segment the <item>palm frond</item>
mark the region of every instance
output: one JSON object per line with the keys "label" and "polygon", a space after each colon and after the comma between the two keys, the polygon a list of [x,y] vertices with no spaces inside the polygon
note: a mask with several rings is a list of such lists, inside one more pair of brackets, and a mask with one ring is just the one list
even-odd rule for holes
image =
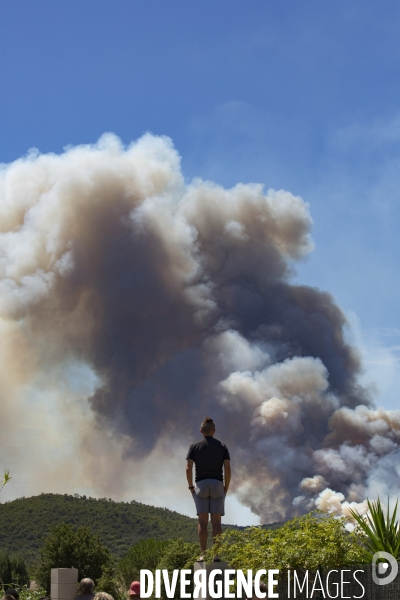
{"label": "palm frond", "polygon": [[367,550],[371,555],[379,551],[385,551],[391,553],[397,560],[400,556],[400,527],[397,519],[398,501],[397,501],[391,514],[390,505],[388,498],[386,516],[383,510],[379,496],[376,501],[371,501],[367,500],[368,512],[366,515],[361,515],[353,509],[350,510],[352,516],[366,536],[364,543]]}
{"label": "palm frond", "polygon": [[11,478],[11,477],[8,470],[5,470],[3,475],[0,487],[0,492],[6,484]]}

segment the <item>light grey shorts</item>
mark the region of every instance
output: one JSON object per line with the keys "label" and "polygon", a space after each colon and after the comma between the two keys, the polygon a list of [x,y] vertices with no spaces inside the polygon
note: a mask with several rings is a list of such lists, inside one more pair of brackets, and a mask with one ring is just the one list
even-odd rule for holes
{"label": "light grey shorts", "polygon": [[224,515],[224,507],[225,495],[223,482],[216,479],[205,479],[198,482],[196,482],[193,496],[198,514],[203,513],[207,513]]}

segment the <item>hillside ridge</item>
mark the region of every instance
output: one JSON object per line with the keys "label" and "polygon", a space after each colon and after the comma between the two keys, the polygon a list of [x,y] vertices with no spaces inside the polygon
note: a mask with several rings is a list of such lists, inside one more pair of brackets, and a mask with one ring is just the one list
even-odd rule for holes
{"label": "hillside ridge", "polygon": [[[170,509],[151,506],[133,500],[129,502],[119,502],[105,498],[94,498],[78,495],[43,493],[37,496],[25,497],[0,503],[0,548],[11,554],[20,553],[30,567],[37,561],[42,543],[53,527],[62,523],[67,523],[77,527],[84,525],[89,525],[93,533],[97,533],[101,542],[107,546],[116,559],[120,559],[131,546],[142,539],[151,538],[159,540],[180,538],[188,542],[197,542],[197,519],[188,517]],[[225,525],[224,527],[244,529],[234,525]]]}
{"label": "hillside ridge", "polygon": [[40,548],[44,539],[53,527],[62,523],[67,523],[77,527],[88,524],[92,531],[98,534],[100,541],[105,544],[117,559],[121,558],[134,543],[146,538],[162,539],[181,538],[185,541],[196,541],[197,537],[196,519],[185,516],[169,509],[150,506],[133,500],[129,502],[119,502],[104,498],[94,498],[77,495],[43,493],[37,496],[24,497],[0,504],[0,548],[10,553],[20,553],[25,559],[28,565],[32,565],[38,557]]}

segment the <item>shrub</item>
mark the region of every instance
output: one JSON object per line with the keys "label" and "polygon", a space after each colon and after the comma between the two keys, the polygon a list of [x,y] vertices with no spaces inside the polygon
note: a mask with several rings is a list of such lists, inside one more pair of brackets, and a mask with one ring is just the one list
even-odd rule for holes
{"label": "shrub", "polygon": [[151,539],[142,540],[132,546],[118,564],[117,571],[119,577],[127,591],[132,581],[140,579],[140,570],[143,569],[155,570],[161,558],[172,541],[170,540],[163,540],[163,541]]}
{"label": "shrub", "polygon": [[278,569],[282,572],[288,569],[307,570],[327,569],[366,562],[366,557],[360,542],[360,536],[357,532],[351,533],[345,530],[343,520],[317,511],[299,518],[292,519],[276,530],[266,530],[260,527],[251,527],[242,531],[230,530],[224,532],[220,538],[220,553],[229,563],[231,568],[256,571],[260,569]]}
{"label": "shrub", "polygon": [[0,583],[2,583],[3,587],[12,586],[10,587],[29,586],[29,576],[25,562],[22,556],[18,555],[9,555],[2,550],[0,553]]}
{"label": "shrub", "polygon": [[3,551],[0,551],[0,583],[4,586],[10,585],[12,581],[11,563],[9,557],[7,553]]}
{"label": "shrub", "polygon": [[[157,565],[157,569],[167,569],[168,571],[170,582],[172,579],[172,572],[176,569],[191,569],[193,572],[194,562],[198,559],[199,553],[199,549],[198,544],[184,542],[182,539],[174,540],[169,544]],[[180,598],[180,582],[179,580],[176,588],[174,598]],[[165,599],[166,595],[163,583],[162,585],[162,594]]]}
{"label": "shrub", "polygon": [[15,555],[10,555],[11,579],[13,586],[29,586],[30,580],[28,571],[24,559],[21,555],[17,554]]}
{"label": "shrub", "polygon": [[19,594],[20,600],[39,600],[43,599],[46,595],[46,589],[37,588],[33,590],[29,589],[28,585],[23,585],[21,586],[17,585],[12,587],[18,590]]}
{"label": "shrub", "polygon": [[35,579],[49,594],[50,588],[50,576],[51,568],[69,568],[73,567],[78,569],[78,578],[89,577],[96,583],[102,576],[105,569],[112,573],[113,561],[109,551],[99,540],[97,534],[92,534],[89,527],[83,526],[75,530],[71,525],[63,524],[53,528],[50,534],[46,539],[40,551],[40,559],[35,571]]}
{"label": "shrub", "polygon": [[181,538],[177,540],[170,540],[169,543],[161,557],[157,565],[157,569],[166,569],[171,572],[175,569],[186,569],[190,568],[193,569],[194,562],[198,559],[199,553],[199,549],[198,544],[183,541]]}
{"label": "shrub", "polygon": [[110,564],[103,567],[102,577],[97,581],[97,591],[105,592],[111,595],[114,600],[126,600],[126,591],[125,587],[117,576],[115,570],[114,565]]}
{"label": "shrub", "polygon": [[[183,539],[158,541],[153,539],[147,539],[139,542],[133,546],[121,560],[117,568],[117,572],[119,580],[125,587],[125,594],[131,582],[140,579],[140,569],[147,569],[153,572],[157,569],[167,569],[171,581],[173,569],[193,569],[194,561],[198,558],[199,552],[198,544],[184,542]],[[174,597],[179,598],[180,586],[179,588],[179,580]],[[166,597],[164,588],[162,584],[162,594],[164,598]]]}

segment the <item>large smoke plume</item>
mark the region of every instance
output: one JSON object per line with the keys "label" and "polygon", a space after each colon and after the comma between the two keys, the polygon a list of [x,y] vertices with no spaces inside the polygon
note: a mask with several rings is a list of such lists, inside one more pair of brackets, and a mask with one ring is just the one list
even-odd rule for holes
{"label": "large smoke plume", "polygon": [[[178,155],[168,139],[147,135],[125,150],[117,138],[106,134],[96,145],[70,148],[62,156],[34,154],[4,167],[0,173],[0,321],[3,353],[2,418],[4,423],[15,389],[40,389],[50,378],[55,389],[65,370],[84,366],[92,377],[92,393],[72,396],[75,412],[96,423],[97,438],[111,446],[116,438],[124,440],[124,461],[135,459],[136,469],[162,443],[165,451],[177,435],[184,446],[192,442],[202,417],[210,412],[232,454],[235,475],[234,486],[240,500],[265,521],[279,520],[315,507],[339,511],[349,502],[361,503],[368,494],[396,492],[399,484],[400,412],[372,409],[368,393],[359,385],[360,363],[356,351],[345,340],[346,317],[328,293],[290,282],[293,263],[312,251],[310,214],[302,199],[282,190],[263,192],[262,186],[240,184],[229,190],[201,180],[184,183]],[[81,452],[90,447],[85,463],[89,479],[98,468],[87,429],[82,428]],[[118,485],[119,464],[115,464],[110,479]]]}

